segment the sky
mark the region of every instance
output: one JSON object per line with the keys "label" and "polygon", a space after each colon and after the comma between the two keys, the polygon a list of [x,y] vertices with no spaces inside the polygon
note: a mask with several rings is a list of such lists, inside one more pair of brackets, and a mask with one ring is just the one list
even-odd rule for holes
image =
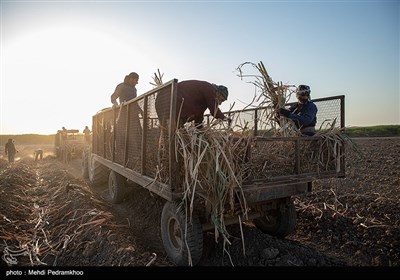
{"label": "sky", "polygon": [[136,87],[139,95],[151,90],[154,74],[159,68],[165,82],[175,79],[179,81],[194,79],[225,85],[229,90],[228,100],[221,105],[222,111],[227,111],[233,103],[235,109],[241,109],[250,103],[255,93],[255,86],[238,76],[237,67],[244,62],[258,63],[262,61],[273,81],[293,85],[306,84],[310,86],[312,99],[345,94],[346,126],[400,125],[400,38],[400,1],[162,1],[1,1],[1,59],[0,134],[53,134],[62,127],[83,130],[84,126],[91,126],[92,115],[103,109],[111,106],[110,97],[116,87],[129,72],[136,72],[141,76]]}

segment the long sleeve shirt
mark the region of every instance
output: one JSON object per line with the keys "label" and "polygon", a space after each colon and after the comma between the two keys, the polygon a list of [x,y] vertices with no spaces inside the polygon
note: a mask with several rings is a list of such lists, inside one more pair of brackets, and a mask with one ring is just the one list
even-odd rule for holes
{"label": "long sleeve shirt", "polygon": [[218,107],[217,92],[211,83],[205,81],[191,80],[183,81],[177,84],[177,115],[181,114],[180,115],[180,120],[183,122],[189,122],[194,120],[197,125],[203,122],[205,109],[209,109],[211,115],[219,119],[225,119],[225,117]]}
{"label": "long sleeve shirt", "polygon": [[16,153],[16,149],[14,143],[10,142],[7,142],[5,145],[5,154],[8,155],[8,154],[12,155]]}
{"label": "long sleeve shirt", "polygon": [[310,101],[305,104],[295,103],[291,104],[288,109],[288,110],[292,112],[289,114],[288,118],[295,120],[296,125],[300,128],[302,128],[311,127],[316,125],[317,120],[316,116],[318,111],[316,106],[312,101],[311,103]]}
{"label": "long sleeve shirt", "polygon": [[133,86],[128,85],[124,83],[120,83],[116,88],[114,92],[111,96],[111,102],[116,105],[117,105],[116,101],[119,97],[119,102],[120,104],[125,101],[128,101],[136,97],[137,97],[137,91],[135,87]]}

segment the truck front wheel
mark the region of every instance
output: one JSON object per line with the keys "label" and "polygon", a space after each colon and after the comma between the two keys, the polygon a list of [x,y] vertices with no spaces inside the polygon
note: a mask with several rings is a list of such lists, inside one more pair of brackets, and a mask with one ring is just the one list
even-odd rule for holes
{"label": "truck front wheel", "polygon": [[118,173],[112,170],[109,175],[109,179],[108,184],[110,198],[112,203],[117,204],[121,203],[123,200],[126,194],[126,178],[121,175]]}
{"label": "truck front wheel", "polygon": [[202,255],[203,247],[203,236],[202,227],[197,215],[193,214],[190,222],[184,207],[179,207],[175,202],[166,202],[163,208],[161,218],[161,234],[164,247],[170,259],[178,266],[196,265],[199,261]]}
{"label": "truck front wheel", "polygon": [[287,201],[289,202],[282,202],[278,207],[278,209],[269,211],[266,215],[260,218],[254,219],[253,222],[257,228],[261,230],[264,233],[280,238],[284,238],[295,230],[296,224],[296,212],[294,204],[292,200]]}

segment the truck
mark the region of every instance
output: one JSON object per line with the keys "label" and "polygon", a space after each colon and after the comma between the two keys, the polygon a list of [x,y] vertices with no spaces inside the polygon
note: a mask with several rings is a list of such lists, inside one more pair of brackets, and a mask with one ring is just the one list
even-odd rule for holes
{"label": "truck", "polygon": [[58,130],[55,136],[54,149],[54,153],[57,159],[58,159],[64,163],[69,163],[73,159],[77,158],[81,159],[83,151],[86,144],[84,140],[83,134],[80,134],[78,129],[61,129],[63,130]]}
{"label": "truck", "polygon": [[[171,261],[179,266],[196,265],[201,258],[205,242],[204,237],[207,232],[216,230],[215,218],[210,215],[208,199],[204,189],[198,188],[193,191],[193,206],[182,202],[187,193],[184,184],[184,156],[177,156],[179,147],[177,143],[177,79],[173,79],[117,107],[107,108],[96,113],[92,118],[92,142],[84,152],[82,158],[82,175],[89,180],[90,185],[94,187],[107,184],[112,203],[121,203],[130,185],[128,181],[142,187],[163,198],[165,202],[161,215],[160,231],[164,248]],[[265,121],[268,117],[267,108],[256,108],[225,112],[230,118],[246,125],[246,133],[237,130],[227,139],[235,145],[242,145],[245,151],[239,164],[245,166],[233,190],[230,205],[222,215],[224,225],[238,224],[246,220],[251,221],[264,233],[283,238],[295,230],[297,220],[294,198],[312,192],[314,182],[319,179],[345,177],[345,164],[344,141],[340,137],[336,140],[319,135],[308,137],[278,137],[271,135]],[[318,107],[318,123],[330,122],[338,131],[344,128],[344,95],[312,100]],[[207,114],[204,121],[210,124],[214,118]],[[167,118],[161,116],[159,108],[162,108]],[[209,165],[204,158],[200,165]],[[222,130],[217,124],[216,130]],[[283,154],[290,157],[283,158]]]}

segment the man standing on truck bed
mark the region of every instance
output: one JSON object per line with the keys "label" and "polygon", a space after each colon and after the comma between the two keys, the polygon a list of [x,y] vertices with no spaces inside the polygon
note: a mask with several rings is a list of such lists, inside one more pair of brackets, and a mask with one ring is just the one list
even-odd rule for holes
{"label": "man standing on truck bed", "polygon": [[136,97],[137,97],[137,91],[135,86],[138,84],[139,76],[136,72],[132,72],[128,75],[126,75],[123,83],[118,84],[114,92],[111,96],[111,101],[114,105],[118,105],[117,100],[118,98],[120,104],[125,101],[128,101]]}
{"label": "man standing on truck bed", "polygon": [[[208,109],[214,118],[231,121],[219,110],[219,105],[228,99],[228,91],[227,87],[210,83],[206,81],[192,80],[177,82],[177,100],[176,109],[177,118],[179,115],[179,122],[178,127],[182,127],[184,123],[194,121],[197,128],[202,128],[202,123],[204,119],[204,112]],[[166,103],[164,99],[169,98],[169,95],[160,92],[156,101],[156,109],[158,117],[160,120],[161,124],[165,124],[167,119],[169,118],[169,106],[162,106]]]}
{"label": "man standing on truck bed", "polygon": [[290,104],[288,108],[280,108],[278,112],[281,115],[294,121],[297,128],[299,128],[303,135],[312,136],[316,133],[315,128],[316,122],[317,120],[316,115],[318,110],[315,104],[311,101],[310,96],[311,91],[309,86],[305,85],[299,85],[296,92],[296,96],[299,102]]}
{"label": "man standing on truck bed", "polygon": [[201,126],[204,118],[204,112],[208,109],[213,117],[218,119],[227,120],[224,114],[220,111],[219,106],[223,102],[227,100],[228,94],[228,90],[225,86],[213,84],[205,81],[191,80],[182,81],[177,84],[177,110],[180,110],[180,125],[186,122],[194,121],[196,126]]}
{"label": "man standing on truck bed", "polygon": [[[125,76],[123,83],[118,84],[114,92],[111,96],[111,101],[113,104],[113,106],[118,106],[117,99],[119,99],[119,103],[120,105],[124,102],[128,101],[137,97],[137,90],[135,86],[138,84],[139,76],[136,72],[131,72],[130,74]],[[135,141],[135,148],[138,149],[140,148],[142,135],[142,129],[141,124],[139,118],[139,113],[143,118],[143,111],[137,102],[129,105],[132,110],[130,114],[132,115],[131,123],[132,127],[131,131],[134,136],[132,141]],[[118,126],[122,125],[123,127],[123,123],[119,122],[120,118],[121,110],[119,110],[118,115],[116,119],[118,130],[123,128]],[[122,109],[122,107],[119,108]]]}

